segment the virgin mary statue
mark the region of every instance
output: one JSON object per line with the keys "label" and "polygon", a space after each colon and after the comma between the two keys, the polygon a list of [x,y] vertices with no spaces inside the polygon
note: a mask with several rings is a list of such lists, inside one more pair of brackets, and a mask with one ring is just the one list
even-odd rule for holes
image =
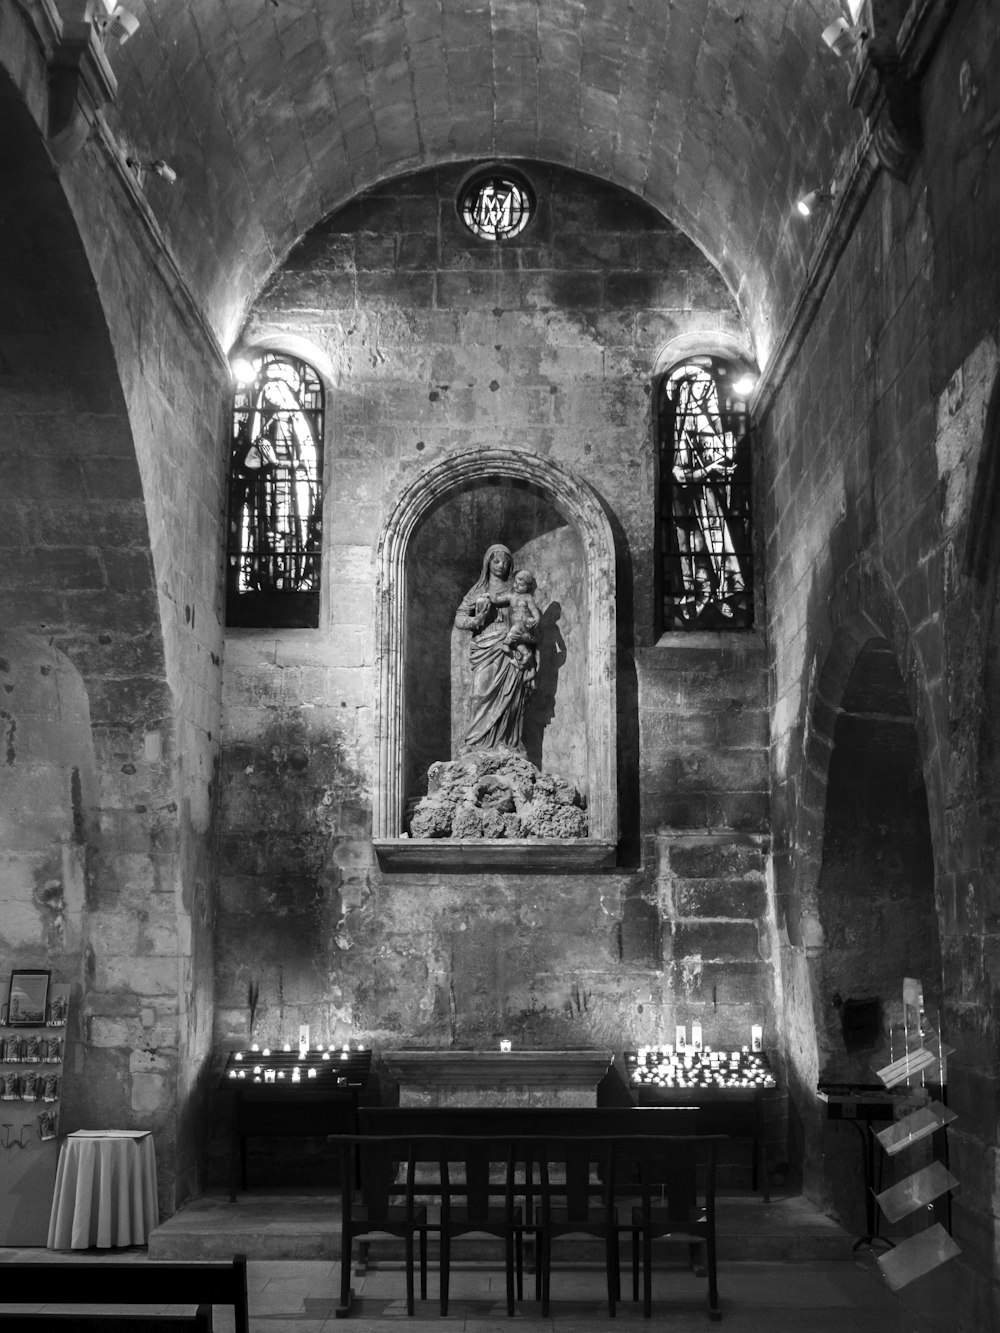
{"label": "virgin mary statue", "polygon": [[493,544],[485,552],[480,577],[463,598],[455,618],[456,628],[471,631],[469,655],[472,672],[469,725],[464,741],[465,751],[502,747],[524,753],[522,733],[526,703],[534,686],[537,664],[534,653],[524,660],[506,650],[505,642],[510,626],[510,606],[497,604],[497,599],[507,603],[510,595],[513,558],[509,549],[501,544]]}

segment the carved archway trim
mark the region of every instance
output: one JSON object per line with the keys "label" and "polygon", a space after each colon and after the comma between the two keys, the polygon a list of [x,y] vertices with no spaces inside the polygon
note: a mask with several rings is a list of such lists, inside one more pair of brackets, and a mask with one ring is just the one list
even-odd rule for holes
{"label": "carved archway trim", "polygon": [[611,526],[595,492],[566,468],[530,452],[490,448],[449,455],[425,471],[404,489],[386,520],[377,546],[376,625],[376,777],[373,806],[373,835],[376,841],[400,839],[404,812],[403,767],[405,732],[403,701],[406,604],[406,557],[410,542],[422,521],[444,498],[480,483],[506,482],[527,485],[541,492],[566,520],[580,540],[585,562],[587,622],[586,720],[587,770],[591,777],[589,803],[590,841],[616,844],[618,837],[616,722],[616,574],[614,541]]}

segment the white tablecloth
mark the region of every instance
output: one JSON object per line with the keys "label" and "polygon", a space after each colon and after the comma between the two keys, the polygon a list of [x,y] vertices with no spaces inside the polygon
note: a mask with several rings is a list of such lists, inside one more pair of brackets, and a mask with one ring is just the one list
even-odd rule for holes
{"label": "white tablecloth", "polygon": [[149,1232],[158,1225],[157,1185],[153,1138],[149,1132],[127,1131],[79,1131],[68,1136],[61,1149],[56,1176],[47,1245],[55,1250],[115,1247],[146,1244]]}

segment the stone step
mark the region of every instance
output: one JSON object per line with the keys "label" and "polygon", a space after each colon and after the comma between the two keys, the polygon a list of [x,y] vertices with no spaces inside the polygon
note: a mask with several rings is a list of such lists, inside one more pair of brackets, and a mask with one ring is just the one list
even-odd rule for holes
{"label": "stone step", "polygon": [[[225,1194],[208,1194],[193,1200],[151,1233],[148,1250],[150,1259],[168,1261],[228,1258],[240,1252],[255,1260],[298,1259],[336,1259],[339,1255],[339,1196],[323,1193],[253,1190],[231,1203]],[[801,1196],[774,1197],[769,1204],[751,1195],[719,1197],[716,1205],[719,1260],[832,1260],[852,1258],[852,1237]],[[484,1263],[503,1262],[500,1244],[489,1241],[463,1241],[455,1251],[456,1258]],[[603,1245],[599,1242],[576,1242],[573,1248],[573,1261],[603,1265]],[[373,1245],[373,1261],[385,1264],[402,1260],[402,1244],[387,1240]],[[623,1244],[623,1263],[628,1249]]]}

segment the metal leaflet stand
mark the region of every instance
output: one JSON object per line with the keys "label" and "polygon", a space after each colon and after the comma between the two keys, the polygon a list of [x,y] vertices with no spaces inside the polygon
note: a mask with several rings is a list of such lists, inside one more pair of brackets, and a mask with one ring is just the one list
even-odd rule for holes
{"label": "metal leaflet stand", "polygon": [[946,1126],[957,1117],[945,1106],[946,1058],[950,1051],[926,1020],[920,982],[906,977],[903,988],[905,1054],[877,1072],[888,1089],[917,1079],[926,1096],[930,1086],[928,1080],[937,1073],[941,1100],[931,1100],[876,1135],[885,1154],[893,1156],[922,1139],[932,1137],[941,1156],[875,1197],[882,1212],[893,1222],[926,1208],[934,1215],[944,1199],[947,1227],[937,1221],[908,1237],[876,1260],[891,1289],[896,1291],[961,1252],[950,1235],[951,1217],[950,1192],[959,1182],[948,1170]]}

